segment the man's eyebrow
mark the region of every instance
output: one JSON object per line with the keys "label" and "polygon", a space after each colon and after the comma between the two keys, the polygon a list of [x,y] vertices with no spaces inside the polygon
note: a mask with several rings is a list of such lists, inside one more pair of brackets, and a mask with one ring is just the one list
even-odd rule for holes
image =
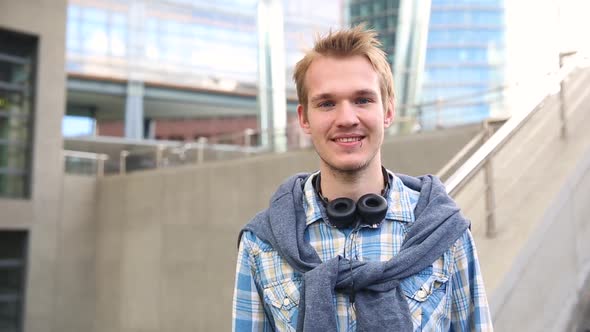
{"label": "man's eyebrow", "polygon": [[332,95],[328,93],[324,93],[322,94],[321,94],[314,96],[310,99],[310,102],[313,103],[321,100],[328,99],[332,98]]}
{"label": "man's eyebrow", "polygon": [[375,97],[379,94],[375,91],[370,89],[363,89],[355,92],[355,95],[362,96],[370,96]]}
{"label": "man's eyebrow", "polygon": [[[355,91],[354,94],[356,96],[366,96],[373,97],[377,98],[378,94],[377,92],[371,89],[360,89],[362,90]],[[322,100],[333,98],[333,95],[329,93],[324,93],[313,96],[311,99],[310,97],[310,102],[313,103]]]}

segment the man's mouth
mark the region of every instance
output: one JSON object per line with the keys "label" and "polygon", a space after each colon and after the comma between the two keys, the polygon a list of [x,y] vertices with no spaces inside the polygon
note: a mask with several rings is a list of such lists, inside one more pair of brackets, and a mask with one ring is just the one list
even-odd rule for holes
{"label": "man's mouth", "polygon": [[343,138],[339,138],[333,139],[337,142],[345,143],[361,141],[362,139],[362,137],[341,137]]}

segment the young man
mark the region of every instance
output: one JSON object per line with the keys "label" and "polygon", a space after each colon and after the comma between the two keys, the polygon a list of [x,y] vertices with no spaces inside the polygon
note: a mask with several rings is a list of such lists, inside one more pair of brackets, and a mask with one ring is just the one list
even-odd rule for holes
{"label": "young man", "polygon": [[491,331],[492,327],[483,283],[473,241],[465,220],[439,180],[431,176],[416,178],[393,173],[382,168],[380,155],[385,130],[394,120],[393,82],[391,70],[374,32],[358,27],[331,33],[318,41],[297,65],[294,73],[299,101],[298,114],[301,127],[310,136],[321,161],[318,173],[295,175],[282,184],[272,198],[268,209],[260,213],[245,227],[240,239],[233,309],[233,330],[241,331]]}

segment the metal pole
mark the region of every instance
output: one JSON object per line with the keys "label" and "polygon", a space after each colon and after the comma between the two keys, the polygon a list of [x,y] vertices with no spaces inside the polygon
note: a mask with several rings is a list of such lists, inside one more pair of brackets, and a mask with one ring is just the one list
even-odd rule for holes
{"label": "metal pole", "polygon": [[[485,206],[486,212],[486,236],[490,238],[496,236],[495,202],[495,193],[493,171],[493,157],[491,154],[484,166],[484,177],[486,192],[486,202]],[[485,137],[486,142],[493,134],[492,129],[487,119],[483,124],[486,138]]]}
{"label": "metal pole", "polygon": [[127,157],[129,154],[129,152],[125,150],[124,150],[120,152],[119,167],[119,173],[122,174],[126,174],[126,161]]}
{"label": "metal pole", "polygon": [[108,158],[108,155],[103,154],[99,154],[97,160],[97,176],[100,177],[104,176],[104,170],[105,162]]}
{"label": "metal pole", "polygon": [[487,213],[486,220],[486,236],[491,238],[495,236],[496,232],[495,207],[495,200],[493,172],[492,159],[488,159],[485,165],[484,172],[485,170],[486,194],[486,209]]}
{"label": "metal pole", "polygon": [[252,136],[253,136],[255,132],[253,129],[249,128],[248,128],[244,130],[244,136],[245,146],[247,147],[251,147],[252,145]]}
{"label": "metal pole", "polygon": [[418,131],[422,131],[423,126],[424,122],[424,116],[422,106],[418,105],[417,108],[416,118],[416,122],[418,126]]}
{"label": "metal pole", "polygon": [[163,145],[158,145],[156,152],[156,168],[161,168],[163,165],[163,152],[165,148]]}
{"label": "metal pole", "polygon": [[560,120],[561,126],[560,131],[562,140],[567,138],[567,127],[565,97],[565,80],[560,81],[560,91],[559,95],[560,101]]}
{"label": "metal pole", "polygon": [[[566,98],[565,91],[565,76],[560,82],[559,100],[560,102],[559,113],[561,126],[560,127],[561,138],[564,139],[567,137],[567,132],[566,113],[565,96]],[[562,68],[564,63],[564,57],[567,56],[565,53],[559,53],[559,67]]]}
{"label": "metal pole", "polygon": [[[560,101],[560,106],[559,111],[560,109],[561,135],[561,139],[566,139],[568,131],[567,126],[567,116],[566,93],[566,76],[560,81],[560,91],[559,95]],[[577,51],[573,51],[569,52],[559,53],[559,65],[560,69],[564,66],[564,58],[575,54]]]}
{"label": "metal pole", "polygon": [[197,141],[198,145],[197,156],[197,163],[202,163],[204,160],[204,151],[207,141],[208,141],[206,137],[199,137]]}
{"label": "metal pole", "polygon": [[179,151],[179,158],[182,162],[186,162],[186,152],[190,149],[190,145],[189,143],[185,143]]}

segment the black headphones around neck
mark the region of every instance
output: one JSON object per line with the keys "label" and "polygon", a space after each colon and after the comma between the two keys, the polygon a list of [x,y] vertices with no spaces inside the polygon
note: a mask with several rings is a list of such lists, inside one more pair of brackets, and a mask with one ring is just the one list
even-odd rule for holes
{"label": "black headphones around neck", "polygon": [[330,224],[340,229],[344,229],[352,226],[356,226],[357,220],[360,225],[368,225],[373,226],[379,224],[385,217],[388,207],[387,201],[383,196],[388,192],[389,186],[389,177],[385,169],[383,170],[385,185],[381,195],[370,193],[361,196],[356,203],[351,199],[346,197],[337,198],[330,201],[322,195],[320,182],[321,180],[321,174],[318,174],[313,180],[314,189],[320,198],[326,210],[327,217]]}

